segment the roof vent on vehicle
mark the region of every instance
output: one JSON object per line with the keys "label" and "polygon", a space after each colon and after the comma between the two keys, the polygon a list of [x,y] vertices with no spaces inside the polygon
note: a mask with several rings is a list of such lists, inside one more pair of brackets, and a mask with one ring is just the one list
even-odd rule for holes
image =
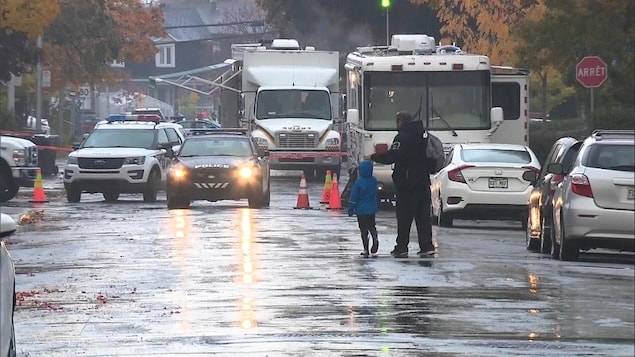
{"label": "roof vent on vehicle", "polygon": [[445,46],[440,46],[436,49],[436,53],[439,55],[450,55],[452,54],[457,55],[462,54],[462,51],[458,46],[454,45],[443,45]]}
{"label": "roof vent on vehicle", "polygon": [[282,50],[300,50],[300,47],[298,41],[294,39],[274,39],[271,44],[271,49]]}
{"label": "roof vent on vehicle", "polygon": [[424,34],[397,34],[392,36],[391,41],[391,46],[396,48],[398,52],[403,53],[426,54],[430,54],[434,52],[435,48],[435,38]]}

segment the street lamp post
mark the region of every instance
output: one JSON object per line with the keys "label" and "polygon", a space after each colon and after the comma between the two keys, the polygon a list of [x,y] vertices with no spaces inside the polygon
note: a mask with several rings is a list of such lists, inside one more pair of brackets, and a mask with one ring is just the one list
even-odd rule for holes
{"label": "street lamp post", "polygon": [[389,11],[391,4],[391,0],[381,0],[381,4],[382,8],[386,9],[386,43],[388,47],[390,45],[390,41],[389,22]]}

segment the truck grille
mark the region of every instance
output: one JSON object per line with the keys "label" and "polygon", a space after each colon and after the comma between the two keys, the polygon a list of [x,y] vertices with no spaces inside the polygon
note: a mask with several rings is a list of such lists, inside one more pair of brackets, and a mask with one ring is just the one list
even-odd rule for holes
{"label": "truck grille", "polygon": [[118,169],[122,167],[123,162],[124,158],[78,158],[78,164],[81,169]]}
{"label": "truck grille", "polygon": [[300,133],[288,132],[276,133],[276,146],[279,148],[306,148],[311,149],[317,147],[318,141],[318,133],[316,132]]}

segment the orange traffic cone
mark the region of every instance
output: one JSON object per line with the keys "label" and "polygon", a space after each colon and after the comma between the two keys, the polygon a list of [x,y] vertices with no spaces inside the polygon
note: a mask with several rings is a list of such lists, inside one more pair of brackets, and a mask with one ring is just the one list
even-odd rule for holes
{"label": "orange traffic cone", "polygon": [[340,195],[338,186],[338,182],[337,175],[335,174],[333,175],[332,184],[332,189],[330,194],[329,201],[328,209],[342,209],[342,207]]}
{"label": "orange traffic cone", "polygon": [[297,203],[295,209],[310,209],[308,192],[307,190],[307,186],[306,179],[304,173],[303,173],[301,177],[300,187],[297,199]]}
{"label": "orange traffic cone", "polygon": [[327,169],[325,180],[322,197],[320,203],[324,204],[329,203],[330,199],[330,195],[332,188],[332,182],[331,171]]}
{"label": "orange traffic cone", "polygon": [[42,177],[40,168],[37,168],[36,176],[36,180],[34,185],[33,198],[30,202],[33,203],[44,203],[49,201],[46,198],[44,190],[43,185]]}

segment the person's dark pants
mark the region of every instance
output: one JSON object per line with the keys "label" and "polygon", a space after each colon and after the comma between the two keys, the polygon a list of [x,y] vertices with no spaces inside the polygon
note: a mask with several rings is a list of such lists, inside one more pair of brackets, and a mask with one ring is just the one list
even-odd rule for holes
{"label": "person's dark pants", "polygon": [[434,246],[432,242],[432,226],[430,216],[430,209],[431,195],[429,185],[421,188],[402,190],[398,189],[396,193],[396,210],[398,230],[396,241],[396,252],[407,252],[411,227],[414,218],[417,230],[419,247],[423,251],[433,250]]}
{"label": "person's dark pants", "polygon": [[373,240],[377,239],[377,235],[375,215],[358,215],[357,217],[358,225],[360,230],[364,251],[368,251],[369,247],[369,243],[368,234],[370,233]]}

